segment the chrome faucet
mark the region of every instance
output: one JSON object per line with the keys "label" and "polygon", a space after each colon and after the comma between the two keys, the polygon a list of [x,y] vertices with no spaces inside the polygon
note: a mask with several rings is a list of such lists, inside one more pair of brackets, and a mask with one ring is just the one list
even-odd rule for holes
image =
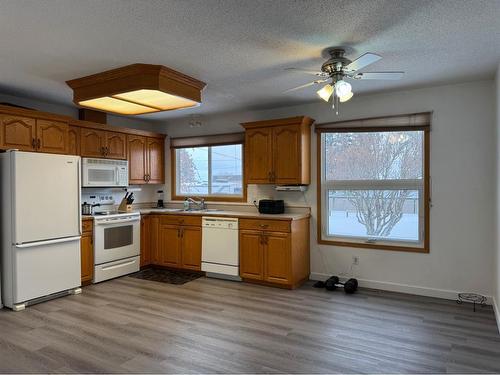
{"label": "chrome faucet", "polygon": [[206,204],[204,198],[201,198],[200,201],[197,201],[192,198],[189,197],[185,199],[191,204],[192,203],[196,205],[197,205],[199,210],[205,210],[206,208]]}

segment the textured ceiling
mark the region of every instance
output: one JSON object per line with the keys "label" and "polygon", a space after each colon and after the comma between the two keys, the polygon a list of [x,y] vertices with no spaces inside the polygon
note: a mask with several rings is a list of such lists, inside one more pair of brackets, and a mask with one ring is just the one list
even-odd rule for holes
{"label": "textured ceiling", "polygon": [[137,62],[165,65],[207,82],[202,106],[195,109],[140,116],[152,120],[233,110],[265,108],[315,100],[315,90],[311,88],[287,94],[281,93],[286,89],[309,81],[311,76],[284,71],[285,66],[318,69],[325,59],[325,48],[340,45],[348,47],[351,60],[368,50],[384,57],[365,71],[403,70],[407,73],[402,81],[357,81],[353,83],[354,93],[362,93],[488,78],[492,77],[500,58],[500,0],[452,0],[448,1],[402,0],[297,1],[289,0],[189,0],[169,1],[147,0],[95,0],[91,1],[45,0],[0,0],[0,92],[69,104],[73,93],[65,84],[66,80]]}

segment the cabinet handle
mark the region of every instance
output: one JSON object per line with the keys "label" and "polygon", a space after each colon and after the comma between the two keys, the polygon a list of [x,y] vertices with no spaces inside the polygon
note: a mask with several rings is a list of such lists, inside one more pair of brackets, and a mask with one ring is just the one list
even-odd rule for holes
{"label": "cabinet handle", "polygon": [[271,183],[272,181],[272,173],[270,170],[268,173],[268,179]]}
{"label": "cabinet handle", "polygon": [[36,147],[36,142],[35,138],[32,138],[32,140],[31,144],[33,149],[37,148]]}
{"label": "cabinet handle", "polygon": [[109,155],[109,147],[106,147],[106,156]]}
{"label": "cabinet handle", "polygon": [[37,140],[37,149],[40,149],[41,145],[41,142],[39,138]]}
{"label": "cabinet handle", "polygon": [[147,182],[147,175],[145,174],[143,179],[144,179],[145,182]]}
{"label": "cabinet handle", "polygon": [[274,182],[276,178],[276,175],[274,171],[272,171],[271,174],[271,180]]}
{"label": "cabinet handle", "polygon": [[104,157],[105,155],[105,148],[103,147],[101,147],[101,153]]}
{"label": "cabinet handle", "polygon": [[181,227],[181,238],[183,238],[184,232],[184,228]]}
{"label": "cabinet handle", "polygon": [[259,226],[262,228],[266,228],[270,225],[266,224],[260,224]]}
{"label": "cabinet handle", "polygon": [[180,235],[180,228],[178,228],[177,232],[177,236],[179,239]]}

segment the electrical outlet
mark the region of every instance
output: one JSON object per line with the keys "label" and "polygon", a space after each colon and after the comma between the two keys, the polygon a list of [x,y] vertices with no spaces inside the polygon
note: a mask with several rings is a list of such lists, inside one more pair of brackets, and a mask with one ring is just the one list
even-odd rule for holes
{"label": "electrical outlet", "polygon": [[359,265],[359,257],[354,255],[352,257],[352,264],[355,265]]}

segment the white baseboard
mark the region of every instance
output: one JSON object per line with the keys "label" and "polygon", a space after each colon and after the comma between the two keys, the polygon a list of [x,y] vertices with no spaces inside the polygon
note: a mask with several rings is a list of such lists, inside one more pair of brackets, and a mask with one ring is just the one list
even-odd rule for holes
{"label": "white baseboard", "polygon": [[[358,279],[359,285],[362,287],[381,290],[417,295],[440,298],[451,300],[457,300],[458,291],[423,287],[397,283],[362,279]],[[310,280],[327,280],[331,275],[320,273],[313,273],[310,274]],[[486,304],[492,304],[494,301],[492,296],[486,296],[488,300]],[[497,323],[499,318],[497,313]],[[339,278],[343,280],[343,277]]]}
{"label": "white baseboard", "polygon": [[497,328],[498,328],[500,334],[500,311],[499,307],[495,298],[493,296],[492,301],[492,303],[495,314],[497,324]]}

